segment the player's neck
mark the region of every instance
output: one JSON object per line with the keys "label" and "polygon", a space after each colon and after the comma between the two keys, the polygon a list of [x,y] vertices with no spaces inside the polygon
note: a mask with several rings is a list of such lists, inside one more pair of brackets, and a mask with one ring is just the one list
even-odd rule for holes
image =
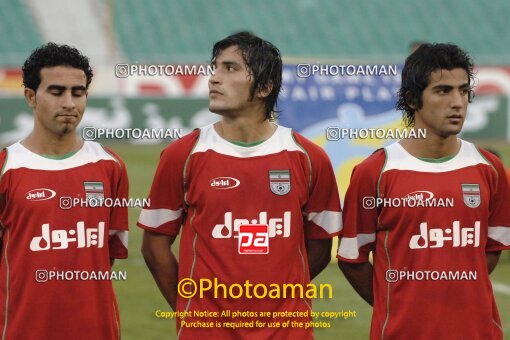
{"label": "player's neck", "polygon": [[461,146],[461,142],[456,135],[452,135],[445,138],[439,136],[433,135],[426,138],[414,138],[404,139],[399,142],[406,151],[413,156],[418,158],[437,159],[453,156],[457,154]]}
{"label": "player's neck", "polygon": [[223,138],[232,142],[252,143],[265,140],[271,137],[276,130],[277,126],[269,121],[259,117],[243,117],[229,118],[224,116],[221,121],[214,124],[214,127],[217,133]]}
{"label": "player's neck", "polygon": [[56,136],[56,135],[39,133],[34,130],[28,137],[21,141],[21,144],[29,150],[39,155],[53,157],[62,157],[77,151],[83,146],[83,141],[74,132],[61,136]]}

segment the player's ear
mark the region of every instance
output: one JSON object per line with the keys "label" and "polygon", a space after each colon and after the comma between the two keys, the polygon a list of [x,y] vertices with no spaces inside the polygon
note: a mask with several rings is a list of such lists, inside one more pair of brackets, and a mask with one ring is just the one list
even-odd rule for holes
{"label": "player's ear", "polygon": [[35,109],[36,103],[36,93],[33,89],[27,88],[25,88],[24,91],[24,96],[28,105],[33,109]]}
{"label": "player's ear", "polygon": [[414,110],[416,110],[418,107],[417,102],[416,104],[416,99],[410,91],[407,91],[405,95],[405,99],[408,106]]}
{"label": "player's ear", "polygon": [[273,84],[270,80],[264,87],[260,87],[257,92],[257,98],[259,99],[263,99],[267,97],[271,92],[273,88]]}

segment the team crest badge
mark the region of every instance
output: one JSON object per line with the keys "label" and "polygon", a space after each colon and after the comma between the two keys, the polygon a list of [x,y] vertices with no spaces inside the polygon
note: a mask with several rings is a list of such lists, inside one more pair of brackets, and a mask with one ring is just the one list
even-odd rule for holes
{"label": "team crest badge", "polygon": [[104,189],[103,182],[84,182],[84,186],[86,197],[86,199],[90,206],[94,207],[95,206],[99,206],[100,204],[104,199]]}
{"label": "team crest badge", "polygon": [[471,208],[475,208],[479,206],[481,202],[480,192],[480,188],[479,184],[462,184],[463,199],[466,206],[470,207]]}
{"label": "team crest badge", "polygon": [[284,195],[290,192],[291,187],[290,176],[290,170],[274,170],[269,172],[270,188],[273,193],[277,195]]}

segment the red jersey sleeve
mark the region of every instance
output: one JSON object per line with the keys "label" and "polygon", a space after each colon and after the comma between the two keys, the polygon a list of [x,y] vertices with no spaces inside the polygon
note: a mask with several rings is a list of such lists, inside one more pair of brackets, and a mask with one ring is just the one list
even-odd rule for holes
{"label": "red jersey sleeve", "polygon": [[2,217],[6,202],[5,199],[6,186],[4,182],[4,170],[5,164],[7,160],[7,151],[8,150],[4,149],[0,151],[0,237],[2,236],[3,232],[3,226]]}
{"label": "red jersey sleeve", "polygon": [[485,158],[489,161],[497,172],[495,189],[491,194],[490,211],[488,225],[488,238],[486,248],[486,252],[492,252],[510,249],[510,190],[507,177],[501,161],[494,155],[484,150],[480,149],[480,151]]}
{"label": "red jersey sleeve", "polygon": [[294,138],[304,149],[308,158],[310,167],[310,184],[308,201],[303,209],[304,221],[305,238],[316,239],[332,238],[340,233],[342,226],[340,201],[338,189],[333,168],[329,159],[325,151],[315,144],[294,132]]}
{"label": "red jersey sleeve", "polygon": [[196,130],[186,136],[172,143],[162,152],[161,156],[152,185],[149,196],[150,206],[143,209],[138,220],[137,225],[143,229],[159,233],[173,236],[177,236],[180,230],[186,211],[184,174],[186,163],[199,136],[199,130]]}
{"label": "red jersey sleeve", "polygon": [[369,253],[375,249],[376,232],[378,224],[378,210],[375,205],[378,194],[378,185],[379,177],[382,171],[386,157],[384,150],[379,150],[353,169],[349,186],[344,200],[343,223],[343,227],[342,234],[340,238],[337,258],[341,261],[359,263],[367,262],[369,257]]}
{"label": "red jersey sleeve", "polygon": [[[116,207],[111,207],[110,216],[109,241],[109,246],[110,258],[123,259],[128,257],[128,230],[129,226],[128,217],[128,208],[124,206]],[[113,199],[128,200],[129,185],[126,167],[121,158],[111,150],[109,148],[103,147],[107,152],[115,158],[119,166],[113,171],[111,183],[112,188],[111,190]]]}

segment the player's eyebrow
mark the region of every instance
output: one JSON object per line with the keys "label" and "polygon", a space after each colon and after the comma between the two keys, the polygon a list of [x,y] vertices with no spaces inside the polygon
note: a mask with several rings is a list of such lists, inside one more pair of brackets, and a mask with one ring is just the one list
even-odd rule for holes
{"label": "player's eyebrow", "polygon": [[238,63],[234,61],[224,60],[226,61],[222,61],[221,64],[228,67],[229,66],[235,66],[239,67],[242,66]]}
{"label": "player's eyebrow", "polygon": [[[52,84],[47,87],[48,92],[54,90],[62,92],[66,90],[66,86]],[[81,85],[77,86],[73,86],[71,87],[71,91],[86,91],[86,87]]]}
{"label": "player's eyebrow", "polygon": [[[451,90],[455,88],[455,86],[443,84],[439,84],[432,87],[432,90],[443,90],[447,91]],[[460,85],[456,88],[462,89],[465,89],[469,88],[469,84],[467,83],[465,83]]]}
{"label": "player's eyebrow", "polygon": [[434,86],[433,85],[432,90],[449,90],[453,89],[453,86],[449,85],[439,84]]}

